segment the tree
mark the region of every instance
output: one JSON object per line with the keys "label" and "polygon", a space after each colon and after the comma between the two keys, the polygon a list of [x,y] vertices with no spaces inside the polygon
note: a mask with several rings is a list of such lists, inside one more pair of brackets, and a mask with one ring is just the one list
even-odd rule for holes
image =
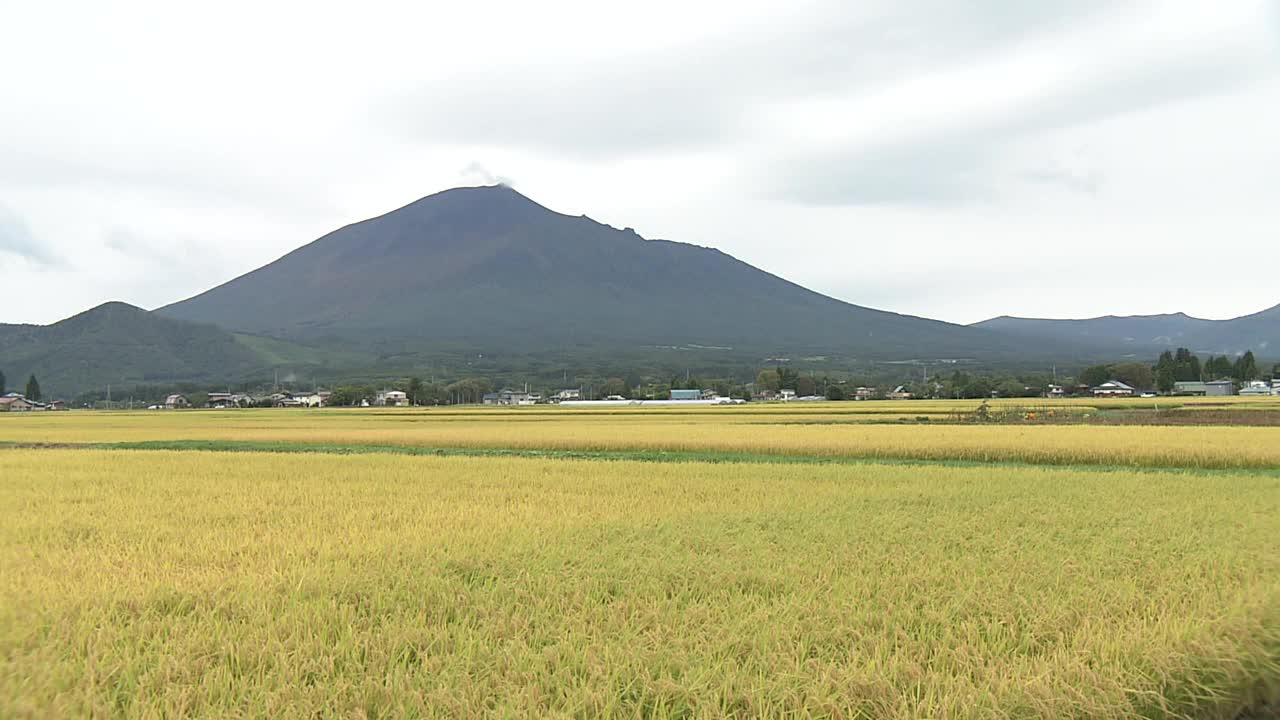
{"label": "tree", "polygon": [[826,396],[828,400],[835,401],[842,401],[847,399],[847,394],[842,386],[835,384],[829,384],[826,389]]}
{"label": "tree", "polygon": [[406,387],[406,393],[408,396],[411,405],[417,405],[426,398],[421,397],[423,393],[423,385],[421,379],[417,377],[410,377]]}
{"label": "tree", "polygon": [[812,377],[806,376],[798,378],[795,384],[795,388],[797,395],[804,397],[816,395],[817,391],[816,383]]}
{"label": "tree", "polygon": [[622,378],[615,377],[608,379],[599,386],[598,393],[604,397],[614,396],[629,397],[630,393],[626,381]]}
{"label": "tree", "polygon": [[1154,377],[1151,367],[1143,363],[1123,363],[1114,365],[1109,368],[1112,379],[1118,380],[1138,389],[1151,389],[1154,385]]}
{"label": "tree", "polygon": [[1236,378],[1244,382],[1249,382],[1257,379],[1259,374],[1254,355],[1250,349],[1236,362]]}
{"label": "tree", "polygon": [[1155,372],[1155,380],[1157,389],[1163,393],[1168,393],[1174,390],[1176,381],[1175,368],[1171,366],[1158,366]]}
{"label": "tree", "polygon": [[1022,397],[1026,392],[1026,385],[1012,378],[1008,378],[1000,381],[996,386],[995,390],[1001,398],[1011,398]]}
{"label": "tree", "polygon": [[1092,387],[1100,385],[1106,382],[1110,379],[1111,373],[1110,366],[1106,365],[1097,365],[1087,368],[1081,372],[1079,379],[1082,384]]}
{"label": "tree", "polygon": [[0,370],[0,395],[7,393],[6,385],[6,381],[4,373]]}
{"label": "tree", "polygon": [[472,377],[460,380],[445,387],[444,391],[450,403],[455,404],[478,403],[482,401],[484,395],[490,391],[490,385],[488,379]]}
{"label": "tree", "polygon": [[41,398],[41,390],[38,382],[33,373],[27,380],[25,396],[27,400],[34,401],[39,401]]}
{"label": "tree", "polygon": [[1204,375],[1206,380],[1214,380],[1225,379],[1233,377],[1235,372],[1235,366],[1226,355],[1218,357],[1211,356],[1204,366]]}
{"label": "tree", "polygon": [[784,389],[797,390],[797,385],[800,377],[797,371],[786,367],[778,366],[776,372],[779,378],[779,388]]}
{"label": "tree", "polygon": [[[1187,348],[1179,347],[1173,356],[1172,365],[1175,382],[1202,381],[1204,373],[1200,359]],[[1165,356],[1161,355],[1161,362],[1165,362]]]}
{"label": "tree", "polygon": [[362,400],[370,397],[370,388],[364,386],[350,385],[345,385],[334,388],[331,393],[329,400],[329,405],[334,406],[355,406],[360,404]]}
{"label": "tree", "polygon": [[756,390],[760,392],[769,391],[776,392],[782,388],[782,379],[780,373],[775,370],[766,369],[759,372],[756,379]]}

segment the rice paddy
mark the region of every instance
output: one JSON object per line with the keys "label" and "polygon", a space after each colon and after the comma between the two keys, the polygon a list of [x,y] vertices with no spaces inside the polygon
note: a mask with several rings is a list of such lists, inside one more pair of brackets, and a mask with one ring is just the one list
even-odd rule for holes
{"label": "rice paddy", "polygon": [[[0,600],[0,716],[460,717],[1261,718],[1280,701],[1280,428],[901,424],[867,419],[900,405],[852,404],[610,412],[436,410],[59,413],[0,418]],[[960,404],[912,403],[906,413],[949,413]]]}

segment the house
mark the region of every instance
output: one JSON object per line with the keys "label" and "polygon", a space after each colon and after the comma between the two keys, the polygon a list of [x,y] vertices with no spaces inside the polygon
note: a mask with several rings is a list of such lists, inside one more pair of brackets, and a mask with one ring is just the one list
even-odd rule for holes
{"label": "house", "polygon": [[906,386],[899,385],[892,391],[886,397],[891,400],[909,400],[913,398],[913,394],[904,387]]}
{"label": "house", "polygon": [[205,407],[210,408],[223,409],[236,406],[234,402],[232,393],[226,392],[209,392]]}
{"label": "house", "polygon": [[1271,380],[1271,389],[1273,395],[1280,396],[1280,378]]}
{"label": "house", "polygon": [[499,395],[498,393],[485,393],[482,398],[482,404],[487,405],[498,405]]}
{"label": "house", "polygon": [[1123,382],[1116,380],[1112,380],[1091,388],[1091,392],[1095,398],[1116,397],[1132,397],[1136,393],[1135,388]]}
{"label": "house", "polygon": [[380,406],[395,407],[405,407],[409,406],[409,402],[407,393],[397,390],[379,392],[375,399],[375,404]]}
{"label": "house", "polygon": [[858,400],[869,400],[875,397],[876,393],[876,388],[872,387],[859,386],[854,390],[853,399]]}
{"label": "house", "polygon": [[496,401],[492,404],[508,406],[519,405],[532,405],[541,401],[542,397],[540,394],[527,391],[504,389],[496,394]]}
{"label": "house", "polygon": [[308,391],[310,392],[293,393],[291,398],[297,401],[303,407],[327,407],[332,392],[326,391]]}
{"label": "house", "polygon": [[671,400],[697,400],[702,399],[702,391],[698,389],[672,389],[670,397]]}
{"label": "house", "polygon": [[581,400],[581,389],[564,389],[552,396],[552,401],[557,402],[572,401]]}
{"label": "house", "polygon": [[1044,397],[1052,399],[1062,398],[1065,397],[1065,389],[1060,385],[1052,384],[1047,386]]}
{"label": "house", "polygon": [[1239,391],[1239,395],[1244,396],[1272,396],[1272,389],[1268,383],[1260,381],[1253,381]]}
{"label": "house", "polygon": [[166,397],[164,405],[166,409],[179,409],[190,408],[191,404],[186,397],[180,394],[172,394]]}
{"label": "house", "polygon": [[294,400],[292,394],[283,392],[276,392],[267,396],[264,400],[272,407],[296,407],[302,404],[298,401]]}
{"label": "house", "polygon": [[778,396],[781,401],[788,402],[794,400],[797,396],[796,390],[786,389],[779,390]]}
{"label": "house", "polygon": [[0,411],[15,412],[22,412],[34,410],[36,404],[28,400],[23,396],[17,393],[9,393],[0,398]]}

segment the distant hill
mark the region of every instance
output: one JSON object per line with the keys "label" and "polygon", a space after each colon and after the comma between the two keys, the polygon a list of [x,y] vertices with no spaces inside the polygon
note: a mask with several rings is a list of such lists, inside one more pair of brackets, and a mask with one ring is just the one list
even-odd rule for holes
{"label": "distant hill", "polygon": [[0,371],[4,371],[10,389],[21,391],[29,374],[36,373],[46,397],[66,397],[111,383],[120,389],[132,384],[170,384],[175,382],[237,380],[252,372],[267,372],[273,365],[299,361],[297,347],[274,340],[239,336],[215,326],[163,317],[125,303],[109,302],[49,326],[25,325],[0,325]]}
{"label": "distant hill", "polygon": [[857,306],[815,293],[710,248],[661,240],[647,240],[632,231],[550,211],[505,186],[455,189],[429,196],[391,213],[341,228],[263,267],[192,298],[157,310],[160,315],[291,340],[396,348],[464,347],[517,349],[616,348],[698,345],[768,352],[840,352],[885,359],[1015,356],[1042,352],[1043,343],[1031,347],[993,332]]}
{"label": "distant hill", "polygon": [[1073,344],[1114,352],[1135,353],[1150,356],[1169,348],[1186,347],[1198,353],[1236,355],[1250,349],[1264,357],[1280,357],[1280,305],[1258,313],[1233,319],[1217,321],[1191,317],[1183,313],[1145,316],[1112,316],[1075,320],[1035,319],[1003,316],[978,323],[973,326],[1031,340]]}

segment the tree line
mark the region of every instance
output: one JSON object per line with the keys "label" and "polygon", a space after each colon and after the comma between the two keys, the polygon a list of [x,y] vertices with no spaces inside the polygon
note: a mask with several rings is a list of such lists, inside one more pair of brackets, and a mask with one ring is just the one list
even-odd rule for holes
{"label": "tree line", "polygon": [[1139,389],[1155,389],[1164,393],[1172,392],[1178,382],[1202,382],[1228,380],[1245,383],[1270,377],[1280,377],[1280,362],[1271,368],[1270,374],[1266,375],[1258,365],[1254,354],[1251,349],[1233,360],[1226,355],[1218,356],[1211,355],[1204,362],[1187,348],[1177,348],[1176,350],[1163,352],[1153,366],[1134,362],[1096,365],[1085,369],[1080,376],[1079,381],[1092,387],[1111,380],[1118,380]]}

